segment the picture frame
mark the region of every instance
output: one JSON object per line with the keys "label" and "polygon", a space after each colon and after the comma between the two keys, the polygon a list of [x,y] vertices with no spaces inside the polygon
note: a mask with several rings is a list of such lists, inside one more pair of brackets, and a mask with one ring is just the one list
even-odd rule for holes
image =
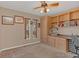
{"label": "picture frame", "polygon": [[24,22],[24,17],[22,16],[14,16],[15,23],[23,24]]}
{"label": "picture frame", "polygon": [[5,25],[13,25],[14,23],[14,18],[11,16],[2,16],[2,24]]}

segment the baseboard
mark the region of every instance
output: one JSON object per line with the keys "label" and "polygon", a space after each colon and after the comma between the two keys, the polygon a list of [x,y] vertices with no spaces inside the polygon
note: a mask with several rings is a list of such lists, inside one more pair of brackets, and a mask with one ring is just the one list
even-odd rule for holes
{"label": "baseboard", "polygon": [[0,52],[5,51],[11,49],[17,48],[30,45],[40,43],[40,41],[36,41],[38,42],[29,43],[22,45],[12,47],[3,49],[0,50]]}

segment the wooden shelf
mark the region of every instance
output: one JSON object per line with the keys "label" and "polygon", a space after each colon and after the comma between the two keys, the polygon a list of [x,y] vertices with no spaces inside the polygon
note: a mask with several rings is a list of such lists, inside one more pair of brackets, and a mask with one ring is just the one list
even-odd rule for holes
{"label": "wooden shelf", "polygon": [[[68,12],[68,13],[61,14],[57,16],[57,15],[56,16],[53,16],[51,17],[51,20],[48,21],[50,22],[50,25],[48,26],[49,28],[54,27],[56,25],[60,26],[60,27],[63,27],[65,22],[69,22],[70,25],[69,26],[71,25],[71,22],[74,22],[77,23],[76,25],[73,26],[79,26],[79,21],[78,20],[79,20],[79,10],[75,10],[76,11]],[[61,26],[60,25],[61,25]]]}

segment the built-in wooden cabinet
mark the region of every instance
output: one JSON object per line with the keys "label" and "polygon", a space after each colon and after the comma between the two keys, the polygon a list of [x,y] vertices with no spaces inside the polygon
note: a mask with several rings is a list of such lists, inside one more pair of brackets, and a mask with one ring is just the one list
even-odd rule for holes
{"label": "built-in wooden cabinet", "polygon": [[67,52],[67,46],[66,42],[67,44],[67,39],[61,38],[57,38],[55,41],[55,48],[56,48],[64,52]]}
{"label": "built-in wooden cabinet", "polygon": [[79,10],[75,10],[77,11],[70,12],[70,18],[73,19],[79,19]]}
{"label": "built-in wooden cabinet", "polygon": [[48,23],[47,29],[48,27],[48,33],[50,29],[58,24],[58,17],[56,16],[54,17],[50,17],[48,18],[48,22],[47,25]]}
{"label": "built-in wooden cabinet", "polygon": [[49,45],[53,47],[55,47],[55,40],[56,38],[49,36],[48,37],[48,45]]}
{"label": "built-in wooden cabinet", "polygon": [[[48,29],[55,27],[56,26],[60,27],[64,27],[64,24],[68,23],[70,27],[71,26],[73,26],[71,25],[77,26],[77,23],[79,26],[79,10],[74,10],[76,11],[69,12],[62,14],[54,16],[51,16],[48,20]],[[70,23],[75,23],[75,25],[74,24],[70,25],[72,24]],[[48,30],[48,31],[49,31],[50,30]]]}
{"label": "built-in wooden cabinet", "polygon": [[79,10],[75,10],[77,11],[70,12],[70,20],[75,22],[77,27],[78,25],[79,27]]}
{"label": "built-in wooden cabinet", "polygon": [[[55,26],[58,25],[58,27],[60,23],[60,25],[63,23],[67,22],[68,21],[70,23],[72,23],[74,21],[76,24],[75,19],[77,22],[78,27],[79,25],[79,10],[74,10],[76,11],[71,11],[63,14],[52,16],[46,16],[46,18],[41,20],[42,25],[40,26],[42,26],[41,35],[42,39],[41,37],[42,42],[43,42],[49,45],[58,49],[62,51],[67,51],[68,47],[67,46],[68,44],[66,39],[52,36],[49,36],[48,31],[49,33],[50,28]],[[67,26],[73,25],[74,24],[70,24]],[[60,26],[60,27],[64,27],[62,26]]]}
{"label": "built-in wooden cabinet", "polygon": [[53,21],[51,17],[48,17],[49,20],[47,20],[47,24],[48,30],[52,25],[51,24]]}
{"label": "built-in wooden cabinet", "polygon": [[64,52],[67,52],[68,50],[68,44],[67,46],[68,40],[67,42],[68,39],[58,37],[52,36],[48,36],[48,45],[50,45],[52,47]]}
{"label": "built-in wooden cabinet", "polygon": [[59,17],[58,20],[59,18],[59,22],[64,21],[65,21],[69,20],[69,13],[67,13],[57,16]]}
{"label": "built-in wooden cabinet", "polygon": [[[48,29],[52,28],[52,27],[55,27],[55,26],[60,26],[60,25],[62,26],[61,24],[66,21],[68,21],[70,20],[70,13],[65,13],[65,14],[62,14],[57,16],[52,16],[52,17],[48,18]],[[48,30],[49,31],[49,30]]]}
{"label": "built-in wooden cabinet", "polygon": [[[77,11],[74,11],[62,14],[50,17],[49,19],[48,17],[48,24],[47,28],[49,29],[48,31],[48,33],[50,29],[52,26],[52,29],[55,25],[59,25],[57,26],[61,25],[60,27],[64,27],[64,25],[62,26],[61,24],[65,24],[65,22],[68,22],[70,24],[67,26],[76,26],[79,25],[79,10],[75,10]],[[62,51],[67,52],[68,50],[68,40],[63,38],[56,37],[52,36],[48,36],[48,40],[47,38],[48,42],[47,43],[51,46],[56,48]],[[74,24],[71,23],[75,22],[74,23]],[[77,21],[77,25],[76,24]]]}

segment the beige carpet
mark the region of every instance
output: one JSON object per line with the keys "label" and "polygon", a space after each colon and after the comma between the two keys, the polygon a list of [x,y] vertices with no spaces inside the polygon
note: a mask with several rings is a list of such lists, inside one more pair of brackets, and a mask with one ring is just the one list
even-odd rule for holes
{"label": "beige carpet", "polygon": [[6,51],[0,53],[0,57],[3,58],[68,58],[73,57],[71,55],[61,52],[54,48],[51,48],[51,47],[44,44],[39,43],[39,44],[32,45],[28,46],[26,46],[19,48],[14,49]]}

